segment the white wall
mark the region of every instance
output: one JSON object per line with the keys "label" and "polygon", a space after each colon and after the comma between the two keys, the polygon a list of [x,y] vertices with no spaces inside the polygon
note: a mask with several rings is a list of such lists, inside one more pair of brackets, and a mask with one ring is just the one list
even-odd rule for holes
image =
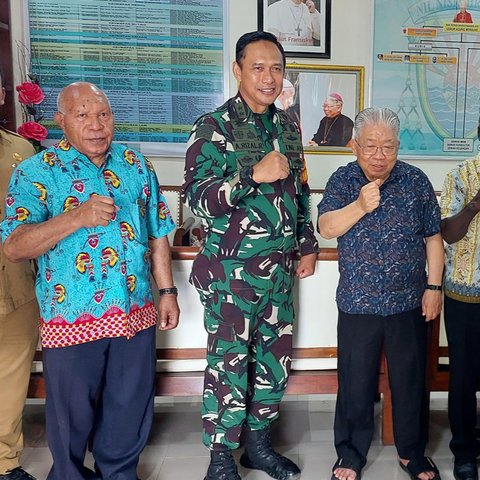
{"label": "white wall", "polygon": [[[360,65],[365,67],[365,106],[369,106],[370,73],[371,69],[372,15],[371,0],[332,0],[331,60],[315,59],[289,59],[293,62],[338,65]],[[257,0],[224,0],[228,3],[229,29],[229,58],[227,63],[231,65],[234,59],[235,42],[243,33],[257,29]],[[353,155],[340,155],[308,154],[307,158],[311,188],[323,188],[330,175],[339,166],[353,160]],[[162,185],[181,185],[183,176],[183,158],[152,157]],[[459,162],[454,160],[415,159],[409,161],[418,166],[427,173],[436,190],[441,190],[445,174]],[[15,41],[23,39],[23,31],[24,13],[22,7],[24,0],[10,0],[12,23],[13,45],[15,49]],[[233,76],[230,72],[230,95],[235,95],[237,86]],[[15,72],[15,84],[19,83],[18,65]],[[16,61],[16,50],[13,57]]]}
{"label": "white wall", "polygon": [[[360,65],[365,67],[365,94],[364,105],[369,106],[369,91],[371,66],[372,14],[370,0],[332,0],[332,19],[331,60],[318,60],[290,59],[300,63],[308,63],[338,65]],[[336,308],[334,300],[334,293],[338,276],[336,262],[321,262],[314,277],[300,282],[301,286],[297,286],[297,314],[298,322],[295,341],[296,347],[325,346],[335,345]],[[166,347],[203,347],[205,343],[205,334],[202,323],[202,309],[195,291],[187,282],[188,274],[190,270],[190,262],[174,262],[175,281],[181,290],[182,324],[177,330],[159,336],[159,344]],[[229,6],[230,41],[228,65],[234,61],[234,49],[236,41],[243,33],[257,29],[257,0],[225,0]],[[307,158],[311,188],[323,188],[330,175],[339,166],[353,160],[353,155],[339,155],[309,154]],[[181,185],[183,176],[183,158],[159,158],[152,158],[162,185]],[[411,162],[424,170],[431,180],[436,190],[441,190],[444,175],[459,162],[448,160],[417,159]],[[23,38],[23,14],[21,6],[24,0],[10,0],[12,12],[14,42]],[[297,361],[295,368],[333,368],[332,362],[316,359],[313,363],[308,360]],[[176,365],[167,365],[163,368],[190,370],[199,366],[192,367],[192,362],[176,362]],[[230,95],[236,94],[236,81],[230,73]],[[20,81],[17,70],[16,85]],[[313,320],[309,312],[316,312]],[[309,327],[312,321],[315,326],[313,330]]]}
{"label": "white wall", "polygon": [[[331,60],[317,59],[289,59],[298,63],[308,63],[332,65],[359,65],[365,67],[365,91],[364,106],[370,106],[370,78],[372,58],[371,50],[372,46],[372,2],[365,0],[354,1],[350,0],[332,0],[331,49]],[[257,0],[229,0],[230,15],[230,46],[231,64],[233,60],[235,43],[238,37],[244,33],[257,28],[256,19]],[[353,155],[340,155],[308,154],[307,159],[309,171],[309,183],[311,188],[323,188],[330,175],[340,166],[354,159]],[[452,160],[417,159],[413,160],[407,160],[422,169],[429,177],[436,190],[441,190],[444,178],[447,172],[459,162]],[[231,94],[235,94],[236,88],[235,82],[231,76]]]}

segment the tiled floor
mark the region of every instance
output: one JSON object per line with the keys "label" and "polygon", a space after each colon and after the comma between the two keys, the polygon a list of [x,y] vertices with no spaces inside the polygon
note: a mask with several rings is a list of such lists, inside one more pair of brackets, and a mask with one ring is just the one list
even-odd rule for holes
{"label": "tiled floor", "polygon": [[[209,454],[200,441],[201,423],[199,413],[200,409],[199,398],[166,398],[156,403],[156,415],[149,442],[141,458],[138,474],[142,480],[202,480],[209,461]],[[278,449],[298,463],[302,470],[302,480],[330,480],[331,468],[335,458],[332,428],[335,397],[327,395],[311,396],[287,396],[282,404],[281,417],[274,425],[272,438]],[[25,423],[25,448],[22,460],[24,468],[41,480],[45,479],[51,463],[51,459],[46,443],[42,404],[31,403],[26,406]],[[446,410],[446,398],[441,395],[431,400],[430,442],[428,452],[435,460],[441,472],[442,480],[453,480],[451,455],[448,448],[449,434]],[[363,473],[362,480],[408,480],[407,475],[398,467],[395,447],[381,445],[378,428],[369,455],[368,463]],[[244,480],[267,480],[271,478],[262,472],[245,470],[240,466],[240,474]],[[91,464],[91,458],[87,458],[87,464]]]}

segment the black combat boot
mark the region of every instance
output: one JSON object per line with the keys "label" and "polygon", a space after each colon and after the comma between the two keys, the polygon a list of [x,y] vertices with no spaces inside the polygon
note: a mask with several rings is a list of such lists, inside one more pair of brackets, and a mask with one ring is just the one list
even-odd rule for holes
{"label": "black combat boot", "polygon": [[300,478],[301,472],[297,465],[294,462],[274,451],[270,439],[270,426],[264,429],[255,431],[248,430],[245,450],[240,459],[241,465],[247,468],[256,469],[263,471],[276,480],[294,480]]}
{"label": "black combat boot", "polygon": [[204,480],[241,480],[241,477],[239,476],[236,464],[230,449],[217,451],[213,450],[210,451],[211,459],[207,472],[207,474]]}

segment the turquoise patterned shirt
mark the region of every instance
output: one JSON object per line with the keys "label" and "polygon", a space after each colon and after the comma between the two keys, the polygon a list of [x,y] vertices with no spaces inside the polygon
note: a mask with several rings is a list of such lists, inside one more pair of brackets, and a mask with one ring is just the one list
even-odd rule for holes
{"label": "turquoise patterned shirt", "polygon": [[132,337],[135,333],[156,324],[156,313],[150,285],[150,258],[149,239],[165,236],[175,227],[151,163],[140,154],[119,144],[113,144],[107,153],[105,163],[100,168],[63,140],[57,144],[21,163],[12,176],[6,200],[5,218],[0,227],[3,241],[20,225],[40,223],[78,206],[96,194],[113,198],[118,210],[107,226],[80,229],[60,241],[51,249],[39,257],[36,291],[42,314],[42,347],[60,347],[79,344],[107,337]]}

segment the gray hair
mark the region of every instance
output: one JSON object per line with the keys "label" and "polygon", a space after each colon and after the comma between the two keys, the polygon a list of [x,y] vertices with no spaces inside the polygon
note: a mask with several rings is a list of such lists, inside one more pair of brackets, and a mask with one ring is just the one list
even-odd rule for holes
{"label": "gray hair", "polygon": [[400,127],[400,122],[396,113],[387,108],[379,108],[371,107],[365,109],[358,113],[355,119],[353,131],[353,139],[358,140],[362,130],[367,125],[378,124],[382,124],[392,129],[398,139]]}

